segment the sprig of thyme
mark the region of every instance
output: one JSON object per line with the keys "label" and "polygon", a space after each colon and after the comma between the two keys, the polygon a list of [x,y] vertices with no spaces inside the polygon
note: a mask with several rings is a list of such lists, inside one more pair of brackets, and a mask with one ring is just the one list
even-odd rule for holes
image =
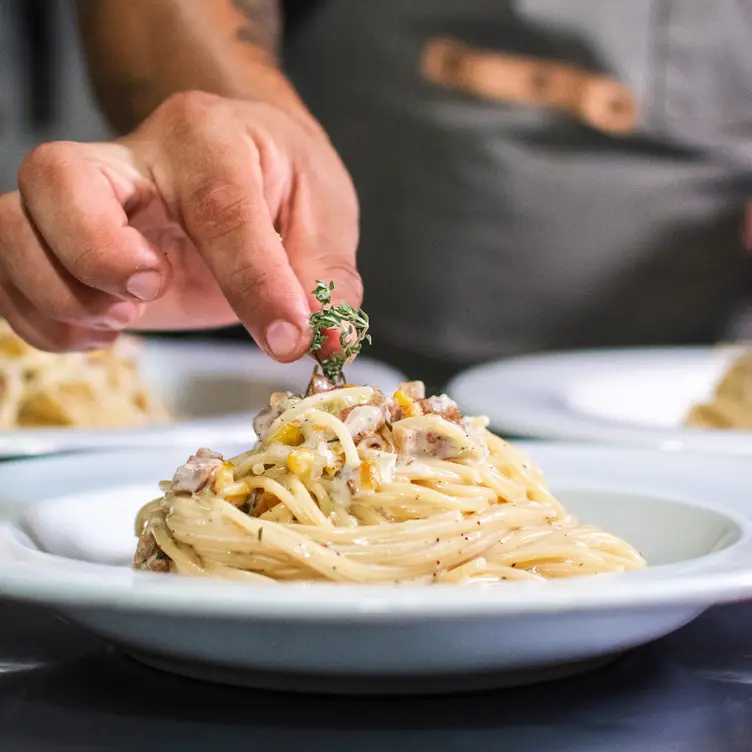
{"label": "sprig of thyme", "polygon": [[[331,295],[334,288],[334,282],[326,283],[318,280],[313,294],[322,305],[322,309],[310,315],[310,324],[313,331],[310,351],[318,361],[325,376],[332,384],[337,385],[345,382],[343,371],[344,366],[359,353],[363,342],[371,343],[371,338],[368,333],[369,318],[363,311],[343,302],[336,305],[331,304]],[[342,350],[321,361],[317,354],[326,340],[325,331],[331,329],[339,331],[339,342]]]}

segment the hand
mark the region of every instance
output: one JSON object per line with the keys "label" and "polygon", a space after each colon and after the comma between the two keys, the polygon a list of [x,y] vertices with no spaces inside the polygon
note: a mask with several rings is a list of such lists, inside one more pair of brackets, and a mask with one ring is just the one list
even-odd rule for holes
{"label": "hand", "polygon": [[38,147],[25,160],[19,174],[19,192],[0,196],[0,312],[19,334],[37,348],[54,351],[97,348],[110,345],[124,328],[167,329],[212,327],[242,322],[266,352],[282,362],[297,359],[305,353],[311,338],[308,322],[316,279],[334,280],[337,296],[357,306],[362,298],[361,284],[355,268],[358,216],[357,201],[350,178],[326,136],[314,122],[295,118],[265,103],[228,100],[202,93],[184,93],[167,100],[135,132],[117,142],[100,144],[52,143]]}
{"label": "hand", "polygon": [[745,220],[743,232],[743,242],[748,251],[752,251],[752,202],[747,204],[745,215]]}

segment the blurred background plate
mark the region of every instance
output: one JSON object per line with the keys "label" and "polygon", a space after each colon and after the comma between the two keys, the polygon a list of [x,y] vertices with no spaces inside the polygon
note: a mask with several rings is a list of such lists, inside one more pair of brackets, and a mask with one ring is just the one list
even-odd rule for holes
{"label": "blurred background plate", "polygon": [[[192,450],[204,445],[213,446],[230,443],[249,444],[256,441],[251,418],[267,403],[271,392],[288,390],[298,392],[305,390],[313,370],[313,361],[309,358],[290,364],[278,364],[253,345],[200,341],[145,338],[138,365],[148,388],[163,401],[173,419],[171,423],[135,428],[94,429],[60,428],[32,428],[0,432],[0,457],[15,457],[72,451],[152,446],[183,446]],[[372,385],[393,392],[403,377],[399,372],[382,363],[362,357],[345,369],[348,379],[355,383]]]}
{"label": "blurred background plate", "polygon": [[752,431],[685,428],[683,422],[692,406],[709,398],[715,385],[741,351],[741,346],[722,347],[680,347],[583,351],[529,356],[491,363],[467,370],[450,383],[448,391],[465,413],[487,415],[494,429],[505,434],[538,438],[608,442],[613,444],[655,447],[727,454],[752,455]]}

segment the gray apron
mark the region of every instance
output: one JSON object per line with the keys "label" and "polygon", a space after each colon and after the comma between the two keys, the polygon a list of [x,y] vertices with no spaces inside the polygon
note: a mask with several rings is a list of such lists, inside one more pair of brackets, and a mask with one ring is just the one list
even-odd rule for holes
{"label": "gray apron", "polygon": [[[739,240],[743,206],[752,195],[752,7],[747,0],[480,0],[471,3],[458,0],[327,0],[287,46],[284,63],[306,102],[327,130],[353,176],[361,200],[362,234],[359,257],[377,352],[412,370],[428,368],[436,379],[469,364],[506,355],[553,348],[712,341],[725,336],[731,320],[752,291],[750,261]],[[433,83],[421,71],[421,57],[429,39],[447,34],[474,48],[573,64],[623,83],[640,108],[635,131],[621,137],[601,131],[556,108],[492,100]]]}

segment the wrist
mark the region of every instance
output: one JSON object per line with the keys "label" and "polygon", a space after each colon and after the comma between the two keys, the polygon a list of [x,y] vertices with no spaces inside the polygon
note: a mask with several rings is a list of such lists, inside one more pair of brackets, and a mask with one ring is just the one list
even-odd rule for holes
{"label": "wrist", "polygon": [[270,59],[269,61],[257,63],[253,70],[248,70],[244,76],[244,81],[233,87],[233,91],[227,92],[211,92],[237,99],[252,102],[261,102],[274,107],[300,123],[303,127],[317,134],[323,134],[323,130],[317,121],[308,109],[287,77]]}

